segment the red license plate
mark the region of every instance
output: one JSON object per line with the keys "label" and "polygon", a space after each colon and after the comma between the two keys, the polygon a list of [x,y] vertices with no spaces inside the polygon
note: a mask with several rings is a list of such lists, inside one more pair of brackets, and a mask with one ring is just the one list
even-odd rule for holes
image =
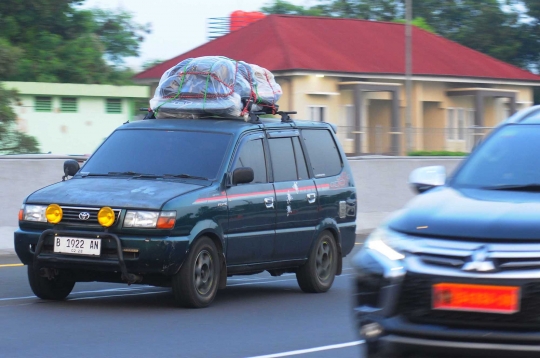
{"label": "red license plate", "polygon": [[443,310],[469,311],[478,312],[510,314],[515,313],[519,311],[520,295],[520,288],[512,286],[497,286],[448,283],[433,284],[432,291],[432,309]]}

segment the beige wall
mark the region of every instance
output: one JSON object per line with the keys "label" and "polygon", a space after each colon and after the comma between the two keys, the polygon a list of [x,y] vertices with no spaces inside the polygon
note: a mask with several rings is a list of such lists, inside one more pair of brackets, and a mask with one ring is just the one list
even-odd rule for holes
{"label": "beige wall", "polygon": [[[464,151],[469,148],[466,140],[448,140],[445,134],[448,121],[448,108],[462,108],[466,110],[474,110],[475,106],[474,96],[448,96],[446,91],[456,88],[466,88],[483,87],[517,91],[518,110],[531,106],[533,99],[532,86],[506,85],[485,85],[470,83],[423,81],[413,81],[412,122],[413,131],[412,144],[414,150],[453,150]],[[327,115],[326,120],[341,127],[339,137],[346,152],[353,153],[355,149],[353,140],[349,139],[345,132],[346,126],[345,106],[354,104],[353,91],[339,89],[339,82],[351,80],[332,76],[318,77],[313,74],[276,78],[285,93],[280,101],[280,109],[297,110],[296,119],[310,119],[308,106],[325,106]],[[381,92],[367,92],[364,97],[364,114],[365,122],[362,126],[372,128],[363,135],[363,152],[388,152],[390,144],[390,134],[375,134],[375,126],[380,125],[386,133],[390,128],[391,98],[389,93]],[[508,100],[502,99],[486,98],[484,105],[485,126],[493,127],[506,117]],[[370,82],[401,84],[399,105],[401,110],[399,114],[401,126],[405,127],[406,98],[404,81],[381,79],[374,79]],[[406,137],[401,135],[402,154],[406,145]],[[464,126],[469,128],[469,122]]]}

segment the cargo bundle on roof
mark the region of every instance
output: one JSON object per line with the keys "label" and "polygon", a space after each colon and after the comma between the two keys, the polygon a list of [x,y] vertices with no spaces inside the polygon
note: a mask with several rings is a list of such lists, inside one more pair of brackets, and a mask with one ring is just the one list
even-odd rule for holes
{"label": "cargo bundle on roof", "polygon": [[281,88],[271,72],[259,66],[218,56],[207,56],[203,57],[193,58],[184,60],[164,73],[153,97],[150,102],[151,109],[154,111],[156,118],[197,118],[203,116],[236,117],[245,117],[250,110],[274,114],[277,110],[277,103],[282,93]]}

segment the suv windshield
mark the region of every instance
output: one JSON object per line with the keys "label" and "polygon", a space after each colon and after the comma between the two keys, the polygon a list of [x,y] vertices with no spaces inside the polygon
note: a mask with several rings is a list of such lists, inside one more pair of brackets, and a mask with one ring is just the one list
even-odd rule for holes
{"label": "suv windshield", "polygon": [[81,171],[93,175],[152,175],[161,176],[166,175],[184,177],[197,177],[214,179],[217,175],[227,149],[231,136],[223,133],[197,132],[139,129],[135,130],[119,130],[115,132],[104,142],[83,167]]}
{"label": "suv windshield", "polygon": [[540,125],[524,125],[508,125],[495,132],[469,159],[465,165],[457,174],[452,182],[452,186],[462,187],[509,190],[540,190],[540,139]]}

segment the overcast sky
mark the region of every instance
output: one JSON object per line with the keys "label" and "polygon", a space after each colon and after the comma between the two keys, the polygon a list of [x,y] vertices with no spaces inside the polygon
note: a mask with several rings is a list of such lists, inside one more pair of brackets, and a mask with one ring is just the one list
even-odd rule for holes
{"label": "overcast sky", "polygon": [[[262,6],[273,3],[273,0],[146,0],[86,0],[83,8],[92,8],[97,7],[101,8],[124,9],[134,14],[135,21],[139,23],[151,23],[152,33],[146,37],[142,44],[139,58],[126,58],[126,64],[134,69],[139,70],[144,61],[157,59],[162,60],[169,59],[201,45],[207,41],[207,19],[215,17],[228,17],[234,10],[253,11],[258,11]],[[289,0],[292,4],[308,6],[315,4],[318,0]]]}

